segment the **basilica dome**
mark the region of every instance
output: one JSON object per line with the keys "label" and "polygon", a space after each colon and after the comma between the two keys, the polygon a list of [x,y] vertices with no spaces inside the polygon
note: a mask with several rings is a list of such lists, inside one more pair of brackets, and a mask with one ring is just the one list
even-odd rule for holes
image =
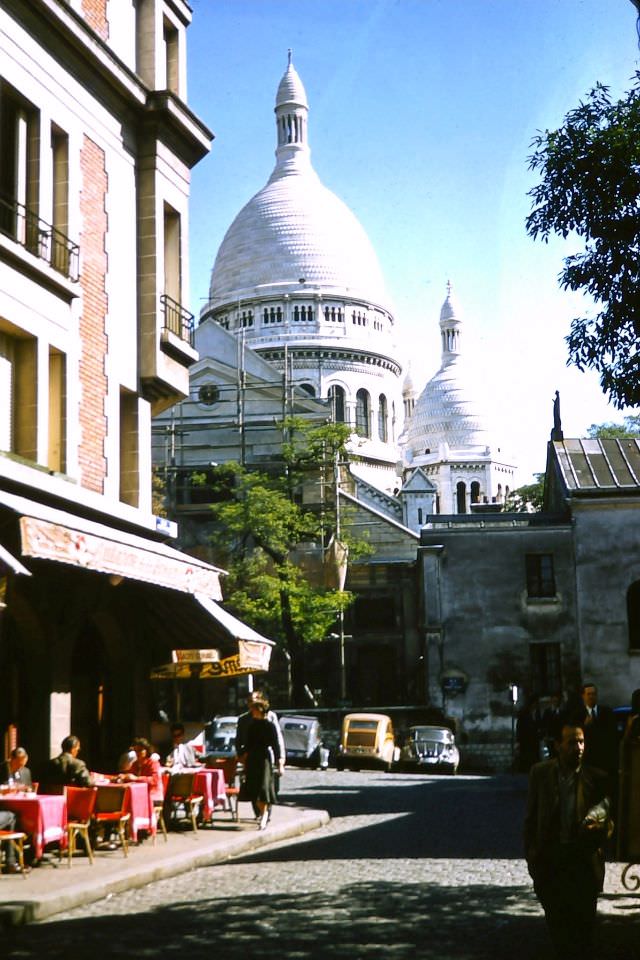
{"label": "basilica dome", "polygon": [[389,309],[389,300],[376,254],[364,230],[354,215],[340,199],[323,185],[311,165],[307,136],[307,100],[304,86],[291,61],[278,87],[275,106],[278,137],[275,168],[268,182],[241,210],[229,228],[219,249],[211,275],[209,310],[244,296],[287,292],[287,288],[299,289],[301,280],[307,288],[323,294],[340,292],[350,298],[359,298]]}
{"label": "basilica dome", "polygon": [[473,448],[486,448],[490,441],[484,417],[470,391],[471,375],[461,354],[460,335],[461,320],[459,308],[453,295],[449,283],[447,297],[440,312],[440,326],[442,342],[442,362],[439,370],[428,382],[416,402],[407,433],[407,448],[413,458],[438,453],[441,444],[446,443],[450,449]]}

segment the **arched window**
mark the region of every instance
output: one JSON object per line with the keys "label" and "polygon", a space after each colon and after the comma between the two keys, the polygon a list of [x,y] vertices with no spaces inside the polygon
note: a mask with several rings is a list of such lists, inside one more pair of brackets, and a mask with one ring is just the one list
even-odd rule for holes
{"label": "arched window", "polygon": [[316,392],[314,386],[310,384],[306,383],[300,384],[300,389],[306,393],[311,397],[316,397]]}
{"label": "arched window", "polygon": [[[294,321],[299,321],[300,317],[300,314],[299,307],[296,305],[293,312],[293,317]],[[304,310],[304,306],[302,309]]]}
{"label": "arched window", "polygon": [[369,393],[363,389],[359,389],[356,395],[356,433],[361,436],[366,437],[371,437],[370,416],[370,400]]}
{"label": "arched window", "polygon": [[640,650],[640,581],[636,581],[629,586],[627,593],[627,613],[628,623],[629,645],[630,650]]}
{"label": "arched window", "polygon": [[480,483],[477,481],[472,481],[470,489],[471,503],[476,504],[480,502]]}
{"label": "arched window", "polygon": [[386,443],[388,439],[388,418],[387,401],[385,395],[381,394],[379,397],[378,408],[378,433],[380,440]]}
{"label": "arched window", "polygon": [[456,488],[456,493],[457,513],[462,514],[467,513],[466,496],[466,484],[462,481],[458,481]]}
{"label": "arched window", "polygon": [[345,399],[345,392],[343,388],[337,385],[332,385],[329,389],[328,394],[330,401],[331,399],[335,423],[336,422],[346,422],[345,412],[346,408]]}

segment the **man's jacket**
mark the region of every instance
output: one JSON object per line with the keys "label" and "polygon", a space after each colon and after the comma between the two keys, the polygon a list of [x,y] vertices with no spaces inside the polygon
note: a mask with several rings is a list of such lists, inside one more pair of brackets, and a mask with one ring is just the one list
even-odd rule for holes
{"label": "man's jacket", "polygon": [[[562,848],[560,833],[561,816],[560,810],[559,763],[557,757],[534,765],[530,771],[528,800],[525,821],[525,852],[530,874],[535,882],[540,882],[554,870],[557,854]],[[585,863],[585,868],[591,871],[598,890],[602,889],[604,878],[604,856],[603,845],[606,839],[609,822],[604,822],[599,829],[587,830],[581,825],[588,811],[601,803],[608,814],[609,803],[606,793],[607,777],[605,773],[595,768],[582,766],[576,773],[576,800],[575,821],[570,852]]]}

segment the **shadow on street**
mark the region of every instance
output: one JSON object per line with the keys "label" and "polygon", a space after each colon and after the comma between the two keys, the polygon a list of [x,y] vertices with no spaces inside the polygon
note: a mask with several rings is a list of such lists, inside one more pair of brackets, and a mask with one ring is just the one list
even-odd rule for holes
{"label": "shadow on street", "polygon": [[[65,921],[14,930],[7,945],[9,958],[59,958],[71,956],[80,960],[97,956],[134,958],[187,956],[192,960],[210,960],[211,956],[231,960],[282,960],[286,958],[317,960],[370,960],[391,956],[396,960],[503,960],[516,956],[521,960],[544,960],[548,957],[544,922],[540,916],[521,914],[534,901],[519,888],[490,888],[475,886],[454,888],[376,883],[348,885],[331,894],[256,896],[249,889],[244,897],[225,898],[224,890],[212,891],[211,899],[193,903],[172,903],[147,913]],[[638,960],[640,956],[636,930],[622,919],[612,918],[603,926],[601,960]]]}

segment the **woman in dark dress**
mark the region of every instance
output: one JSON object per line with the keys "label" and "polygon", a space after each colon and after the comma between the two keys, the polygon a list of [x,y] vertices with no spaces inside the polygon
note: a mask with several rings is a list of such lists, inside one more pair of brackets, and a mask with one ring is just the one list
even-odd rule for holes
{"label": "woman in dark dress", "polygon": [[271,805],[276,801],[273,769],[280,759],[280,747],[274,725],[266,717],[270,705],[264,700],[253,702],[250,706],[251,720],[247,729],[246,750],[243,760],[245,768],[245,785],[244,792],[246,799],[251,801],[259,811],[259,829],[265,829],[269,818]]}

